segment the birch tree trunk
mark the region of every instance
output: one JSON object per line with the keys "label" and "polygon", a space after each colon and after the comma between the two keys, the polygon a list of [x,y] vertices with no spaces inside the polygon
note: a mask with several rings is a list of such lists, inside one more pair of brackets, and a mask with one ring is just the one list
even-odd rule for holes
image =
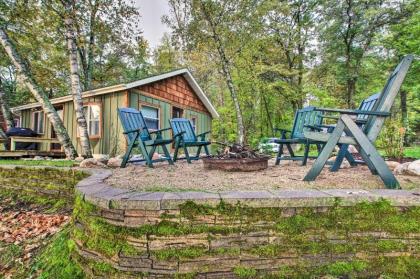
{"label": "birch tree trunk", "polygon": [[6,98],[5,93],[2,86],[1,79],[0,81],[0,112],[2,113],[4,120],[6,124],[7,129],[13,128],[14,126],[14,120],[8,104]]}
{"label": "birch tree trunk", "polygon": [[78,128],[79,135],[82,152],[82,157],[87,158],[91,158],[92,156],[91,147],[89,138],[87,121],[83,112],[83,105],[78,62],[75,33],[74,31],[73,18],[72,6],[70,1],[62,1],[65,9],[65,18],[64,20],[66,28],[66,36],[68,51],[70,68],[71,86],[71,90],[74,106]]}
{"label": "birch tree trunk", "polygon": [[238,131],[238,140],[239,144],[243,145],[245,141],[245,131],[243,118],[237,92],[235,87],[233,81],[231,74],[231,67],[230,62],[227,57],[225,51],[222,41],[218,33],[217,34],[215,23],[214,23],[203,2],[200,2],[203,14],[211,29],[212,34],[211,35],[216,45],[222,67],[222,71],[226,81],[234,106],[236,114],[237,119]]}
{"label": "birch tree trunk", "polygon": [[8,36],[4,28],[0,26],[0,41],[5,51],[16,68],[22,80],[34,97],[36,101],[40,103],[42,108],[52,125],[59,141],[63,147],[67,158],[73,159],[78,155],[67,132],[63,124],[63,123],[54,107],[51,103],[46,93],[36,82],[32,76],[29,68],[26,62],[22,59],[17,51],[15,46]]}

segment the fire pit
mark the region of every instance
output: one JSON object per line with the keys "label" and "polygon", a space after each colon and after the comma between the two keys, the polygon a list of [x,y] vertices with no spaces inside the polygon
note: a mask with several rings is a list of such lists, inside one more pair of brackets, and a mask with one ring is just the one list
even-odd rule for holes
{"label": "fire pit", "polygon": [[204,168],[212,170],[235,171],[245,171],[245,172],[262,170],[268,168],[268,161],[270,158],[269,156],[257,153],[246,146],[244,146],[237,144],[230,146],[226,146],[223,153],[219,152],[218,151],[218,155],[209,157],[203,159]]}

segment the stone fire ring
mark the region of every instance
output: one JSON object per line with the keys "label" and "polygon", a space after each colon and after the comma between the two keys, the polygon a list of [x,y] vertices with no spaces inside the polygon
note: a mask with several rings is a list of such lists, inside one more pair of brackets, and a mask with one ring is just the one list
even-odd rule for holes
{"label": "stone fire ring", "polygon": [[252,171],[256,171],[265,169],[268,167],[268,163],[269,157],[259,158],[255,158],[227,159],[221,158],[221,159],[213,157],[207,158],[202,158],[203,164],[205,169],[213,170],[232,171],[246,171],[244,172]]}
{"label": "stone fire ring", "polygon": [[239,203],[246,206],[255,208],[262,207],[298,208],[305,207],[327,207],[334,206],[337,198],[341,199],[341,204],[345,206],[350,206],[358,203],[362,201],[375,201],[382,198],[390,201],[392,205],[401,207],[420,206],[420,193],[417,191],[382,189],[367,190],[353,189],[327,189],[323,190],[311,189],[287,190],[237,191],[214,192],[216,193],[194,191],[184,192],[140,192],[127,189],[122,189],[108,185],[105,181],[108,177],[112,175],[112,171],[101,169],[82,170],[89,172],[91,176],[79,182],[76,187],[76,192],[80,194],[87,201],[105,209],[115,209],[164,210],[179,209],[179,206],[188,201],[192,201],[198,204],[204,204],[212,206],[217,206],[222,201],[227,204],[236,205]]}

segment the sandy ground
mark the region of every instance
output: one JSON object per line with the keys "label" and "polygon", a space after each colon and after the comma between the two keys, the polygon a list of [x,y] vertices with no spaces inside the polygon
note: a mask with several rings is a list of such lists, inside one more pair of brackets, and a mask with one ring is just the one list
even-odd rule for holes
{"label": "sandy ground", "polygon": [[[266,170],[255,172],[226,172],[215,170],[204,170],[202,162],[198,160],[189,165],[184,161],[179,161],[173,166],[163,163],[155,164],[155,168],[150,168],[140,165],[130,165],[126,168],[122,169],[115,169],[112,176],[106,182],[118,187],[141,191],[205,191],[214,192],[230,190],[250,190],[297,189],[307,188],[318,189],[337,188],[346,189],[350,188],[361,189],[380,189],[385,187],[378,176],[371,175],[367,167],[362,165],[353,168],[343,169],[338,172],[332,173],[326,167],[316,181],[312,182],[304,182],[302,180],[312,164],[311,160],[306,167],[300,166],[300,162],[285,161],[279,166],[274,166],[274,160],[269,160],[269,166]],[[411,189],[420,188],[420,177],[398,175],[397,177],[403,189]]]}

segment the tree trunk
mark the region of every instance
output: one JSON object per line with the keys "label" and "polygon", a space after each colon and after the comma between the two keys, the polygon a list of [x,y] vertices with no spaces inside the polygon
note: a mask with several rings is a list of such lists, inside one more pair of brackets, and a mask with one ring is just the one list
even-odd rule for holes
{"label": "tree trunk", "polygon": [[403,89],[403,90],[400,91],[400,97],[401,115],[401,119],[402,125],[405,129],[404,140],[404,145],[407,145],[408,143],[408,135],[407,130],[409,127],[408,119],[407,100],[407,91]]}
{"label": "tree trunk", "polygon": [[72,14],[72,4],[68,1],[64,1],[65,8],[66,12],[65,16],[66,36],[68,50],[70,69],[71,85],[71,89],[74,106],[78,128],[79,135],[82,152],[82,157],[87,158],[91,158],[92,156],[91,147],[89,138],[87,121],[83,112],[83,105],[81,88],[80,84],[79,67],[77,55],[77,50],[75,41],[75,37]]}
{"label": "tree trunk", "polygon": [[6,124],[7,129],[13,128],[14,126],[14,120],[7,101],[6,98],[5,93],[2,87],[1,80],[0,82],[0,112],[2,113],[4,120]]}
{"label": "tree trunk", "polygon": [[243,118],[237,92],[235,88],[231,74],[230,63],[226,56],[224,49],[223,44],[219,36],[216,31],[216,28],[203,2],[201,2],[201,8],[206,20],[209,24],[212,30],[212,38],[216,44],[222,68],[222,71],[226,81],[228,89],[229,89],[236,113],[238,129],[238,143],[243,145],[245,141],[245,131]]}
{"label": "tree trunk", "polygon": [[62,121],[47,96],[45,92],[36,82],[32,76],[27,64],[20,56],[13,43],[8,36],[4,28],[0,26],[0,41],[6,52],[16,68],[24,84],[25,84],[36,100],[40,103],[43,110],[53,127],[60,142],[64,149],[67,158],[73,159],[78,155],[65,128]]}
{"label": "tree trunk", "polygon": [[346,102],[347,108],[352,109],[353,109],[354,104],[353,103],[353,98],[355,94],[356,84],[356,79],[354,78],[347,78],[347,87]]}

